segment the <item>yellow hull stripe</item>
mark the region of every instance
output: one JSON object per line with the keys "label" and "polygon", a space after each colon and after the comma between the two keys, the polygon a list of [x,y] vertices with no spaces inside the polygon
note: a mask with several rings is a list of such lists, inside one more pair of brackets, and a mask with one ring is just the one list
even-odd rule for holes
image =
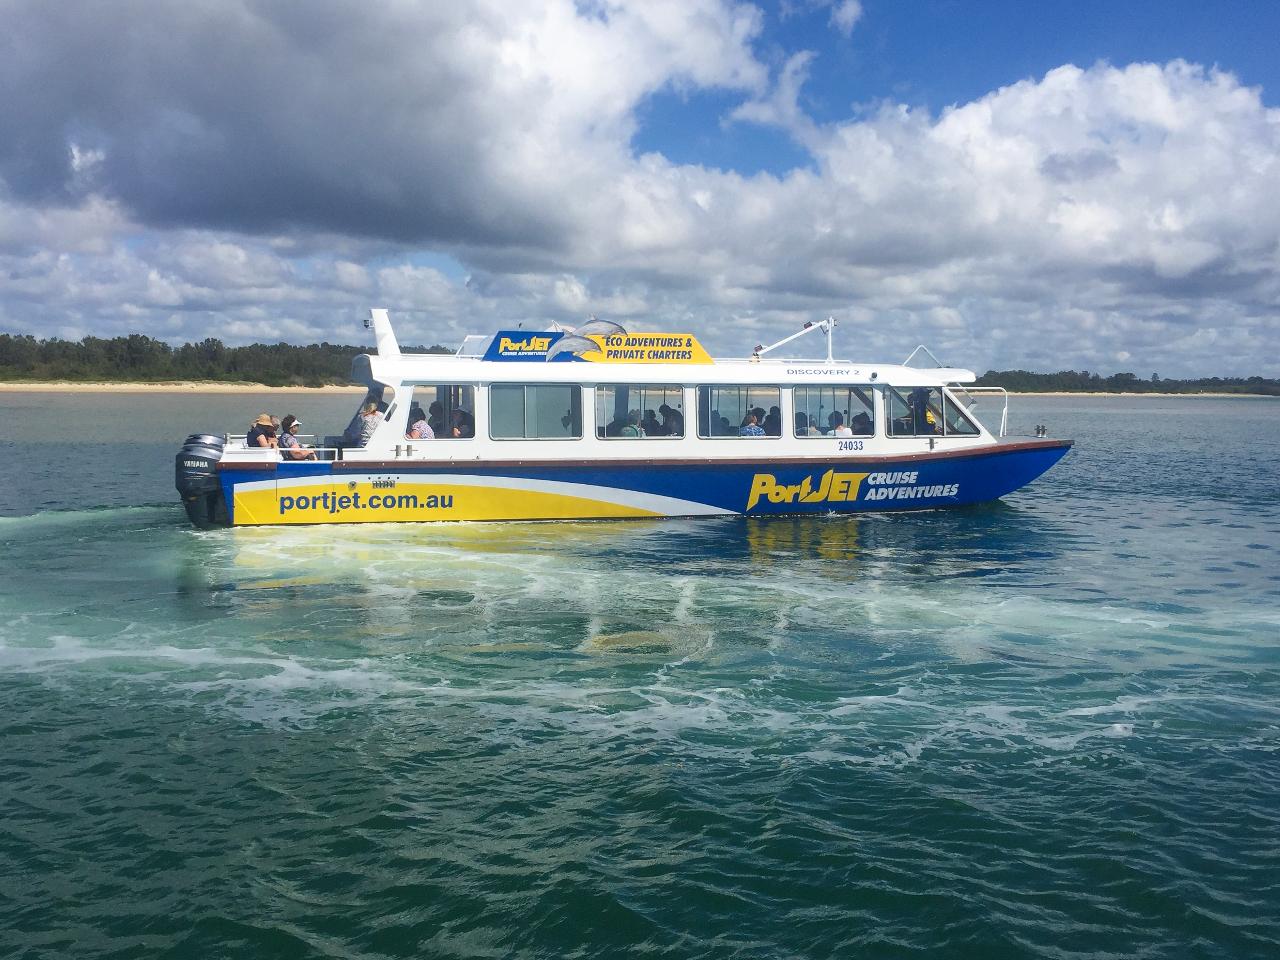
{"label": "yellow hull stripe", "polygon": [[326,479],[325,483],[312,480],[304,485],[251,484],[235,489],[233,514],[235,525],[393,522],[635,518],[664,516],[662,511],[565,493],[457,483],[399,482],[393,488],[375,487],[371,481],[350,481],[340,477],[335,483]]}

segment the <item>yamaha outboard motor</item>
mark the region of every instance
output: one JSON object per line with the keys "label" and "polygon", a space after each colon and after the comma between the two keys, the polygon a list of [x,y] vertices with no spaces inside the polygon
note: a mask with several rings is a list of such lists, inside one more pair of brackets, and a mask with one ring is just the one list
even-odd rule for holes
{"label": "yamaha outboard motor", "polygon": [[175,458],[175,484],[190,519],[198,527],[205,529],[217,526],[226,526],[229,522],[226,506],[217,473],[217,465],[222,455],[225,440],[214,435],[194,434],[187,438],[181,451]]}

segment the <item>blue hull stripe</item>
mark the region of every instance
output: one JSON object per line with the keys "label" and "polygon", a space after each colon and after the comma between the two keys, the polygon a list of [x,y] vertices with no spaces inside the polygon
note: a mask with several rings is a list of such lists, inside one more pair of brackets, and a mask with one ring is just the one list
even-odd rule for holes
{"label": "blue hull stripe", "polygon": [[332,475],[335,484],[388,476],[429,483],[433,476],[529,480],[631,491],[731,512],[754,515],[901,510],[965,505],[997,499],[1029,483],[1058,462],[1070,447],[1064,443],[1030,443],[991,448],[966,454],[877,459],[810,460],[799,463],[707,463],[660,462],[539,464],[396,463],[369,467],[353,463],[281,463],[274,468],[222,469],[221,480],[228,507],[234,503],[234,490],[238,485]]}

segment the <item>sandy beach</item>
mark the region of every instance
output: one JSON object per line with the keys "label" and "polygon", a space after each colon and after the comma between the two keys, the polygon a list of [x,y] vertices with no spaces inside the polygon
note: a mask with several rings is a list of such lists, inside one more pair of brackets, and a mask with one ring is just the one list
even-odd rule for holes
{"label": "sandy beach", "polygon": [[364,392],[364,388],[357,385],[346,386],[334,385],[319,387],[276,387],[253,383],[191,382],[126,383],[116,382],[0,382],[0,392],[113,393],[204,393],[211,394],[274,393],[312,395],[323,394],[358,394]]}

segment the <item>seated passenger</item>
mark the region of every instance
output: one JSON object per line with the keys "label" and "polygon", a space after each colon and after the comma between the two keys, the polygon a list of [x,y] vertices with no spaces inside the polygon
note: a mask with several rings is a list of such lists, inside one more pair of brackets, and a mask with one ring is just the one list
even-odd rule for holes
{"label": "seated passenger", "polygon": [[278,442],[282,458],[296,460],[314,460],[318,458],[315,451],[310,449],[297,438],[297,431],[302,423],[292,413],[282,420],[282,427]]}
{"label": "seated passenger", "polygon": [[813,418],[803,413],[795,413],[795,435],[801,437],[820,436],[821,432],[813,424]]}
{"label": "seated passenger", "polygon": [[911,411],[912,428],[917,435],[926,435],[940,432],[935,418],[929,407],[929,396],[930,392],[928,388],[917,388],[908,395],[908,405]]}
{"label": "seated passenger", "polygon": [[433,401],[428,408],[428,413],[427,424],[430,430],[431,437],[441,437],[445,432],[445,423],[444,410],[442,404],[438,401]]}
{"label": "seated passenger", "polygon": [[865,412],[860,412],[851,419],[850,424],[850,429],[853,435],[858,436],[868,436],[873,433],[871,417]]}
{"label": "seated passenger", "polygon": [[452,416],[452,425],[450,433],[452,438],[461,439],[473,438],[475,434],[474,419],[471,414],[462,409],[455,409]]}
{"label": "seated passenger", "polygon": [[620,432],[619,436],[625,438],[641,438],[645,437],[645,432],[641,425],[641,415],[639,410],[632,410],[628,412],[627,423]]}
{"label": "seated passenger", "polygon": [[376,429],[381,418],[378,412],[378,404],[372,400],[363,405],[359,414],[358,439],[358,445],[366,446]]}
{"label": "seated passenger", "polygon": [[659,413],[662,417],[662,425],[663,434],[669,436],[683,436],[684,430],[683,415],[677,410],[663,403],[659,408]]}
{"label": "seated passenger", "polygon": [[357,446],[362,444],[362,432],[364,428],[366,412],[371,405],[376,413],[377,407],[373,394],[369,393],[364,399],[344,431],[342,437],[343,444]]}
{"label": "seated passenger", "polygon": [[739,436],[746,437],[762,437],[766,435],[764,429],[758,423],[755,412],[749,412],[746,417],[743,425],[739,431]]}
{"label": "seated passenger", "polygon": [[781,416],[779,407],[775,406],[771,406],[768,414],[761,420],[761,425],[767,435],[774,436],[781,436]]}
{"label": "seated passenger", "polygon": [[829,421],[832,428],[828,435],[836,437],[852,437],[853,433],[850,429],[844,422],[844,416],[840,411],[835,411],[830,414]]}
{"label": "seated passenger", "polygon": [[245,438],[246,447],[274,448],[278,446],[275,427],[271,416],[264,412],[256,418]]}
{"label": "seated passenger", "polygon": [[661,436],[665,435],[665,431],[662,426],[658,421],[656,413],[653,409],[645,410],[645,414],[640,424],[646,436],[651,437]]}
{"label": "seated passenger", "polygon": [[409,426],[406,435],[406,439],[429,440],[434,439],[435,435],[422,408],[415,402],[411,406],[408,419]]}

